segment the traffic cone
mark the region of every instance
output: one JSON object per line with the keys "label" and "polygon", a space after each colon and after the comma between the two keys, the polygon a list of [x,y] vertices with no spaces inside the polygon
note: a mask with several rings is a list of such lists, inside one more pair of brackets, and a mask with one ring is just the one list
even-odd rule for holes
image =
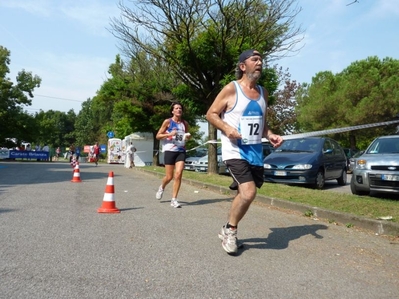
{"label": "traffic cone", "polygon": [[106,187],[105,190],[102,206],[98,209],[98,213],[120,213],[120,210],[115,206],[114,195],[114,182],[113,184],[114,173],[111,171],[109,174]]}
{"label": "traffic cone", "polygon": [[72,182],[82,182],[80,178],[79,163],[76,163],[75,168],[74,166],[73,177],[71,181]]}

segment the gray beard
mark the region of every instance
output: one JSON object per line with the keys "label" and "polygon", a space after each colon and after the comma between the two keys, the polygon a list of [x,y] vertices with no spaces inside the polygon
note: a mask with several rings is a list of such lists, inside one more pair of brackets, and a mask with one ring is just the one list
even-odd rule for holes
{"label": "gray beard", "polygon": [[248,73],[247,76],[250,81],[254,81],[253,82],[258,80],[261,76],[261,74],[259,73],[251,72],[253,73]]}

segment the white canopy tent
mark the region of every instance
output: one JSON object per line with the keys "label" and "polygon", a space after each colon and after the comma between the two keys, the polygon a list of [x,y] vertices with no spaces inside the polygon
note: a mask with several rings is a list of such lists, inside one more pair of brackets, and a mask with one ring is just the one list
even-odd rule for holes
{"label": "white canopy tent", "polygon": [[134,154],[134,160],[135,166],[144,166],[152,164],[153,154],[153,145],[154,141],[153,138],[153,134],[148,132],[136,132],[124,137],[126,138],[122,141],[124,150],[125,150],[131,141],[137,150]]}

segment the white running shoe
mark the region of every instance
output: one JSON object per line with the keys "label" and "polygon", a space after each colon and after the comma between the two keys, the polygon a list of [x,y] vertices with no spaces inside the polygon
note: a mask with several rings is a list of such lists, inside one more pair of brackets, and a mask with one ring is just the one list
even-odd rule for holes
{"label": "white running shoe", "polygon": [[160,186],[156,194],[156,199],[160,200],[161,199],[163,195],[164,189],[163,190],[161,186]]}
{"label": "white running shoe", "polygon": [[171,206],[175,208],[181,208],[181,206],[178,202],[177,199],[172,199],[171,202]]}
{"label": "white running shoe", "polygon": [[237,229],[226,228],[224,225],[221,229],[220,233],[217,235],[220,237],[218,238],[222,240],[222,246],[225,251],[229,254],[236,254],[238,249],[237,238]]}

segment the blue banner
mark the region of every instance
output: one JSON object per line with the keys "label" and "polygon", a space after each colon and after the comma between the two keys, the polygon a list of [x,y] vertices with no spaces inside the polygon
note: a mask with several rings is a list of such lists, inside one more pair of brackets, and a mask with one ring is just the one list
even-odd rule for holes
{"label": "blue banner", "polygon": [[0,159],[8,159],[9,157],[9,150],[4,148],[3,148],[1,149],[0,150]]}
{"label": "blue banner", "polygon": [[20,158],[31,159],[39,159],[48,160],[49,158],[49,152],[45,151],[24,151],[10,150],[9,153],[9,158],[14,159]]}

